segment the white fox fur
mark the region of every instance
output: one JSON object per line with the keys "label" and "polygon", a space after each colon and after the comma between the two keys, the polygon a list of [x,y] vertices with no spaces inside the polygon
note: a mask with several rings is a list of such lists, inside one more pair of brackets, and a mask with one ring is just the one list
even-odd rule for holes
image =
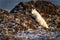
{"label": "white fox fur", "polygon": [[34,17],[35,16],[36,17],[36,21],[41,25],[46,28],[48,28],[48,26],[46,22],[43,18],[39,13],[39,11],[38,13],[36,9],[32,9],[32,13]]}

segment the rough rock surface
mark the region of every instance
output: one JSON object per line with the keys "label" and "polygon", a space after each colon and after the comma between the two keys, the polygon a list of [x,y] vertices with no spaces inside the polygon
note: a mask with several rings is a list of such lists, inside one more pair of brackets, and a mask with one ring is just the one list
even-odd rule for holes
{"label": "rough rock surface", "polygon": [[[16,37],[14,36],[19,37],[18,35],[21,35],[24,36],[23,32],[24,33],[23,31],[28,30],[34,30],[38,29],[39,25],[40,26],[35,20],[28,16],[22,13],[20,14],[21,13],[15,14],[16,13],[12,14],[6,11],[1,9],[0,12],[0,39],[3,40],[13,40],[13,39]],[[14,38],[10,38],[10,37],[14,37]],[[7,38],[3,38],[6,37],[7,36]],[[21,33],[22,34],[20,34],[20,33]],[[25,36],[26,36],[26,35],[25,34]],[[17,38],[17,40],[18,40],[18,39]]]}
{"label": "rough rock surface", "polygon": [[26,15],[31,16],[33,14],[30,13],[31,7],[35,8],[42,16],[46,21],[48,23],[49,27],[52,27],[57,28],[55,27],[59,28],[60,27],[59,22],[60,24],[60,15],[59,10],[60,12],[60,7],[56,5],[53,4],[53,3],[45,1],[39,1],[33,2],[35,1],[31,1],[29,2],[22,2],[17,5],[17,7],[16,5],[14,9],[12,9],[11,13],[15,13],[19,12],[22,13],[20,12],[25,12]]}
{"label": "rough rock surface", "polygon": [[[0,40],[60,40],[60,24],[59,26],[60,22],[60,7],[55,5],[50,2],[44,1],[39,1],[33,2],[35,1],[32,1],[28,2],[20,2],[16,7],[12,9],[10,13],[6,11],[1,9],[0,12]],[[42,27],[42,26],[37,23],[39,22],[36,22],[36,21],[32,14],[31,13],[31,8],[35,8],[42,16],[46,21],[48,23],[49,27],[53,27],[53,29],[46,29]]]}

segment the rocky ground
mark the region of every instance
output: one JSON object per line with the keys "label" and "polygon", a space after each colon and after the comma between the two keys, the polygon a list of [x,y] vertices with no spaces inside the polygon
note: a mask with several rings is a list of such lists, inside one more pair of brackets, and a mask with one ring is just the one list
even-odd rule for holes
{"label": "rocky ground", "polygon": [[[29,2],[21,2],[12,9],[11,12],[8,12],[4,10],[0,9],[0,40],[59,40],[60,38],[60,24],[59,26],[60,22],[60,7],[56,5],[53,4],[53,3],[45,1],[39,1],[33,2],[35,1],[31,1]],[[50,28],[53,28],[51,29],[46,29],[44,28],[40,25],[38,23],[32,15],[30,10],[32,9],[30,8],[35,8],[42,16],[48,24]]]}
{"label": "rocky ground", "polygon": [[15,13],[20,12],[21,14],[22,11],[25,12],[26,15],[31,16],[32,14],[30,12],[31,6],[36,9],[37,9],[37,10],[42,16],[46,21],[47,22],[49,26],[54,27],[60,28],[58,27],[60,27],[59,22],[60,24],[60,15],[59,10],[60,12],[60,7],[56,5],[52,4],[54,3],[43,1],[39,1],[33,2],[35,1],[32,1],[28,2],[22,2],[17,5],[14,9],[12,9],[11,13]]}

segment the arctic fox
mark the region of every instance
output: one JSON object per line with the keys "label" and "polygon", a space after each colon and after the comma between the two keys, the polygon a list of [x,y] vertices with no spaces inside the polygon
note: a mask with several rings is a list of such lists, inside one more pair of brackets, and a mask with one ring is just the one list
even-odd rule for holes
{"label": "arctic fox", "polygon": [[48,28],[48,25],[41,15],[40,16],[39,11],[38,13],[36,9],[32,9],[32,13],[34,17],[35,16],[36,17],[36,21],[41,25],[46,28]]}

